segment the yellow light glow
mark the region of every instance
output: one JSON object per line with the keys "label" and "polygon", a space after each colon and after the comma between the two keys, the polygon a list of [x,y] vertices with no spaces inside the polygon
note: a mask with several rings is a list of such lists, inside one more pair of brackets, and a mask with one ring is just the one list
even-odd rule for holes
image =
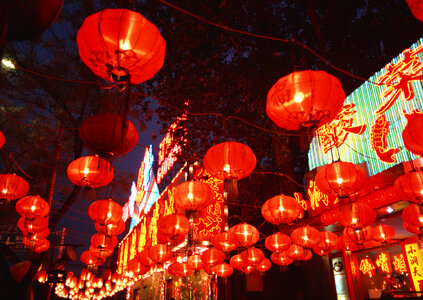
{"label": "yellow light glow", "polygon": [[357,218],[352,218],[352,223],[355,224],[358,222]]}
{"label": "yellow light glow", "polygon": [[299,103],[301,103],[304,99],[304,94],[301,92],[297,92],[294,96],[294,102]]}
{"label": "yellow light glow", "polygon": [[86,177],[89,173],[89,169],[87,168],[85,168],[83,172]]}
{"label": "yellow light glow", "polygon": [[3,194],[6,194],[8,190],[6,189],[8,188],[4,188],[2,191]]}
{"label": "yellow light glow", "polygon": [[337,178],[336,182],[339,184],[342,184],[343,182],[343,178]]}
{"label": "yellow light glow", "polygon": [[120,40],[119,43],[120,48],[124,51],[132,49],[131,48],[131,46],[129,41],[127,40]]}
{"label": "yellow light glow", "polygon": [[225,172],[230,172],[230,165],[229,164],[225,164],[223,168]]}
{"label": "yellow light glow", "polygon": [[10,60],[6,59],[3,58],[2,61],[1,61],[3,65],[9,68],[14,69],[15,69],[15,65]]}
{"label": "yellow light glow", "polygon": [[194,199],[193,198],[193,194],[192,193],[188,193],[187,198],[190,200]]}
{"label": "yellow light glow", "polygon": [[32,210],[30,211],[35,211],[36,210],[36,206],[34,205],[32,205],[30,209]]}

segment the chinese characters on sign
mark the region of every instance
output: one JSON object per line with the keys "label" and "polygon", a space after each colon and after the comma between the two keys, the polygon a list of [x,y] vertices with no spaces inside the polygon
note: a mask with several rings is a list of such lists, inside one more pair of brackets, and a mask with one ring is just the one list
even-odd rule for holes
{"label": "chinese characters on sign", "polygon": [[310,206],[312,210],[313,210],[317,209],[322,203],[324,206],[328,206],[331,204],[335,204],[340,200],[336,197],[328,196],[328,195],[320,191],[320,189],[316,185],[314,180],[310,180],[309,182],[309,186],[307,190],[307,193],[309,197],[310,201]]}
{"label": "chinese characters on sign", "polygon": [[421,291],[423,287],[421,286],[423,282],[423,254],[421,250],[420,251],[417,243],[412,243],[414,244],[407,244],[404,246],[411,277],[416,291]]}
{"label": "chinese characters on sign", "polygon": [[371,277],[375,274],[375,266],[372,260],[368,258],[361,259],[359,269],[363,275],[367,275]]}
{"label": "chinese characters on sign", "polygon": [[381,252],[377,258],[376,260],[376,264],[382,271],[383,272],[388,273],[392,273],[392,268],[390,259],[389,254],[385,253],[386,252]]}
{"label": "chinese characters on sign", "polygon": [[394,269],[398,272],[402,274],[406,273],[407,271],[406,265],[405,264],[405,260],[403,254],[393,255],[394,259],[393,260]]}
{"label": "chinese characters on sign", "polygon": [[395,155],[401,150],[396,148],[391,148],[387,149],[387,136],[390,130],[389,129],[390,122],[387,120],[385,115],[380,115],[375,121],[371,128],[371,132],[370,137],[371,148],[376,152],[376,154],[381,161],[388,163],[396,163],[397,161]]}

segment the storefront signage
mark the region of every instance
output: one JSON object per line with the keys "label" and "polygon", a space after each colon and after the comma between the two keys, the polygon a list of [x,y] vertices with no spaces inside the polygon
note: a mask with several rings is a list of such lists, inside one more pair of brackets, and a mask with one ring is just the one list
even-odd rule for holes
{"label": "storefront signage", "polygon": [[417,242],[412,244],[407,244],[404,246],[411,277],[414,285],[415,291],[423,291],[423,252],[419,248]]}
{"label": "storefront signage", "polygon": [[381,271],[389,274],[392,273],[392,267],[390,257],[388,253],[382,252],[378,255],[378,256],[376,260],[376,265]]}
{"label": "storefront signage", "polygon": [[375,266],[373,262],[370,258],[365,258],[360,261],[359,269],[363,275],[367,275],[371,277],[375,274]]}
{"label": "storefront signage", "polygon": [[392,262],[394,266],[395,271],[396,271],[399,273],[403,274],[407,272],[407,268],[405,262],[405,260],[403,254],[393,255],[393,262]]}

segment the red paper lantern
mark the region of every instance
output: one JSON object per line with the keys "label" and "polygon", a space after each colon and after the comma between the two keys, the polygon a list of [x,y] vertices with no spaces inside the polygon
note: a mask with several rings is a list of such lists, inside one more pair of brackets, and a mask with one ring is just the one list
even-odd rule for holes
{"label": "red paper lantern", "polygon": [[340,217],[339,220],[342,225],[357,228],[365,227],[372,224],[376,218],[376,211],[372,208],[366,204],[358,202],[354,202],[352,203],[347,203],[340,207],[339,212]]}
{"label": "red paper lantern", "polygon": [[48,218],[44,217],[41,217],[33,219],[26,219],[25,217],[21,217],[18,221],[18,228],[22,231],[24,235],[33,234],[43,231],[48,228]]}
{"label": "red paper lantern", "polygon": [[229,264],[225,263],[221,263],[221,264],[215,266],[214,269],[215,275],[219,276],[220,277],[225,278],[232,275],[233,273],[233,267]]}
{"label": "red paper lantern", "polygon": [[92,236],[91,241],[92,246],[99,248],[106,249],[114,248],[118,243],[118,240],[116,236],[109,236],[99,233],[97,233]]}
{"label": "red paper lantern", "polygon": [[321,233],[320,231],[321,239],[321,240],[317,246],[325,251],[330,251],[335,249],[338,243],[338,237],[335,233],[328,231],[322,231]]}
{"label": "red paper lantern", "polygon": [[248,248],[242,252],[241,251],[241,256],[244,261],[249,265],[254,266],[258,265],[264,258],[264,254],[263,251],[254,247],[249,247],[251,248]]}
{"label": "red paper lantern", "polygon": [[85,187],[97,188],[109,184],[112,180],[114,176],[113,168],[109,162],[96,156],[84,156],[86,157],[81,157],[75,160],[70,163],[67,169],[67,173],[68,177],[72,183],[78,186]]}
{"label": "red paper lantern", "polygon": [[37,253],[46,252],[50,247],[50,242],[46,239],[42,239],[44,240],[40,240],[41,242],[34,248],[30,250]]}
{"label": "red paper lantern", "polygon": [[146,268],[145,266],[140,264],[140,263],[137,259],[133,259],[128,262],[128,271],[132,273],[132,275],[131,277],[140,273]]}
{"label": "red paper lantern", "polygon": [[365,241],[371,240],[372,236],[372,228],[369,226],[366,227],[362,228],[356,228],[348,227],[344,228],[343,235],[346,239],[359,245],[363,245]]}
{"label": "red paper lantern", "polygon": [[280,253],[288,249],[291,244],[291,239],[286,235],[280,232],[276,232],[266,238],[265,243],[266,248],[272,252]]}
{"label": "red paper lantern", "polygon": [[394,238],[395,232],[394,228],[388,225],[386,225],[378,224],[372,228],[372,237],[375,241],[383,243],[388,243]]}
{"label": "red paper lantern", "polygon": [[97,222],[95,223],[95,227],[98,232],[107,235],[111,236],[114,235],[118,235],[122,233],[125,229],[125,223],[122,219],[120,220],[119,220],[115,223],[109,223],[108,225],[104,225]]}
{"label": "red paper lantern", "polygon": [[20,199],[16,204],[16,211],[22,216],[28,219],[34,219],[38,217],[44,217],[48,215],[50,207],[49,207],[48,203],[39,196],[27,196],[25,197]]}
{"label": "red paper lantern", "polygon": [[[135,125],[130,121],[126,119],[124,123],[123,117],[117,114],[107,113],[93,115],[86,119],[80,127],[79,134],[85,146],[99,155],[105,157],[110,157],[123,155],[131,151],[135,147],[138,142],[139,138]],[[125,128],[122,130],[122,125]]]}
{"label": "red paper lantern", "polygon": [[3,133],[0,131],[0,150],[2,148],[5,142],[5,138]]}
{"label": "red paper lantern", "polygon": [[114,248],[102,248],[96,247],[92,245],[91,245],[88,251],[94,256],[104,258],[108,257],[112,255],[114,251]]}
{"label": "red paper lantern", "polygon": [[49,235],[49,230],[46,226],[46,228],[39,232],[30,234],[26,232],[23,232],[24,236],[28,238],[30,240],[36,241],[46,239]]}
{"label": "red paper lantern", "polygon": [[214,248],[209,248],[209,249],[205,251],[201,254],[201,258],[202,260],[206,265],[213,266],[217,265],[223,262],[225,258],[225,256],[224,252],[218,249]]}
{"label": "red paper lantern", "polygon": [[308,226],[305,226],[294,229],[291,234],[291,238],[292,242],[304,248],[312,248],[317,245],[320,241],[321,240],[321,236],[320,232],[316,229],[312,227]]}
{"label": "red paper lantern", "polygon": [[241,270],[245,269],[248,265],[248,263],[243,260],[241,254],[235,254],[237,255],[233,255],[230,259],[230,264],[233,268],[237,270]]}
{"label": "red paper lantern", "polygon": [[358,245],[355,243],[351,241],[343,235],[341,235],[340,237],[339,235],[338,242],[336,248],[337,249],[342,249],[348,251],[353,251],[358,250]]}
{"label": "red paper lantern", "polygon": [[208,206],[212,199],[213,192],[208,184],[206,183],[195,181],[188,181],[178,185],[175,189],[174,194],[174,200],[176,204],[186,210],[191,211],[197,211],[202,209]]}
{"label": "red paper lantern", "polygon": [[305,255],[306,254],[304,250],[301,246],[295,244],[291,244],[287,251],[283,253],[285,253],[291,258],[295,260],[301,260]]}
{"label": "red paper lantern", "polygon": [[204,268],[205,264],[202,260],[201,257],[201,255],[197,254],[196,254],[188,257],[187,261],[190,267],[194,270],[200,270]]}
{"label": "red paper lantern", "polygon": [[409,223],[410,222],[403,221],[403,228],[407,231],[411,233],[413,233],[419,235],[421,234],[421,227],[416,226]]}
{"label": "red paper lantern", "polygon": [[[99,266],[105,262],[105,259],[93,256],[88,250],[82,253],[80,257],[81,262],[82,262],[90,266],[94,266],[95,267]],[[82,278],[82,275],[81,276]]]}
{"label": "red paper lantern", "polygon": [[423,204],[423,172],[421,171],[414,170],[401,176],[396,179],[394,185],[394,189],[396,193],[401,199],[401,200],[408,201],[419,204]]}
{"label": "red paper lantern", "polygon": [[[416,110],[414,112],[409,114],[407,113],[404,114],[408,121],[408,122],[403,131],[402,134],[403,141],[406,149],[415,154],[420,156],[423,155],[423,145],[422,141],[423,135],[422,136],[423,122],[423,113]],[[420,13],[421,17],[423,17],[423,7],[422,5]],[[411,2],[412,0],[406,0]],[[414,1],[417,2],[419,1]]]}
{"label": "red paper lantern", "polygon": [[181,262],[183,263],[178,263],[175,268],[175,270],[179,276],[183,276],[184,277],[188,276],[192,274],[194,270],[189,266],[188,262]]}
{"label": "red paper lantern", "polygon": [[8,201],[15,200],[24,197],[28,193],[29,187],[28,183],[21,177],[14,174],[0,174],[0,199],[4,199]]}
{"label": "red paper lantern", "polygon": [[23,237],[22,240],[23,245],[30,249],[31,251],[38,247],[43,245],[44,244],[45,244],[46,239],[33,239],[29,237]]}
{"label": "red paper lantern", "polygon": [[226,252],[234,250],[237,248],[237,245],[234,238],[230,232],[223,232],[216,234],[214,238],[212,243],[214,247],[218,249]]}
{"label": "red paper lantern", "polygon": [[149,255],[151,259],[152,260],[157,263],[163,263],[168,260],[172,257],[172,252],[169,250],[167,245],[163,244],[157,244],[153,246],[152,246],[149,251]]}
{"label": "red paper lantern", "polygon": [[317,244],[314,248],[313,246],[313,252],[317,254],[318,255],[323,256],[328,255],[331,251],[330,249],[326,249],[322,248],[318,245]]}
{"label": "red paper lantern", "polygon": [[289,130],[297,130],[310,127],[315,128],[319,127],[331,121],[342,107],[345,99],[345,94],[338,79],[324,71],[315,71],[307,70],[292,73],[279,79],[272,87],[269,91],[267,96],[266,113],[273,122],[280,127]]}
{"label": "red paper lantern", "polygon": [[248,266],[244,269],[240,271],[245,272],[243,273],[248,274],[255,270],[255,267],[253,266]]}
{"label": "red paper lantern", "polygon": [[257,266],[256,264],[256,269],[261,272],[264,272],[271,268],[271,263],[269,259],[265,258],[263,258],[263,259]]}
{"label": "red paper lantern", "polygon": [[407,3],[411,11],[415,18],[421,21],[423,21],[423,3],[419,0],[406,0]]}
{"label": "red paper lantern", "polygon": [[246,223],[241,223],[231,227],[229,231],[232,235],[236,244],[240,247],[249,247],[255,244],[259,239],[259,233],[257,229],[253,226]]}
{"label": "red paper lantern", "polygon": [[182,236],[184,236],[188,233],[190,229],[190,225],[189,221],[185,216],[177,214],[171,214],[162,217],[159,219],[157,224],[158,230],[158,234],[162,234],[168,238],[174,239],[178,239]]}
{"label": "red paper lantern", "polygon": [[232,179],[239,180],[249,176],[256,166],[257,160],[251,148],[241,143],[231,141],[221,143],[209,148],[204,157],[203,162],[205,168],[212,176],[223,180],[228,179]]}
{"label": "red paper lantern", "polygon": [[419,205],[413,204],[411,204],[404,209],[402,213],[402,217],[403,221],[408,223],[411,225],[421,228],[423,227],[423,207]]}
{"label": "red paper lantern", "polygon": [[89,217],[95,222],[104,225],[108,225],[114,223],[119,223],[122,218],[123,211],[120,205],[111,199],[105,200],[98,200],[94,202],[89,206],[88,213]]}
{"label": "red paper lantern", "polygon": [[[297,260],[303,261],[307,261],[311,259],[313,255],[313,252],[309,249],[304,249],[304,256]],[[317,247],[319,246],[314,246]]]}
{"label": "red paper lantern", "polygon": [[292,263],[293,263],[294,260],[287,255],[286,252],[281,252],[283,253],[272,253],[271,258],[270,258],[272,262],[278,265],[282,266],[286,266]]}
{"label": "red paper lantern", "polygon": [[324,166],[319,169],[315,177],[315,182],[317,186],[323,193],[328,194],[335,193],[340,198],[348,197],[358,192],[362,187],[366,181],[366,173],[362,168],[355,164],[348,162],[338,161]]}
{"label": "red paper lantern", "polygon": [[134,11],[123,9],[105,9],[90,16],[85,19],[77,35],[77,42],[80,56],[83,62],[97,75],[107,80],[118,81],[130,80],[131,83],[137,84],[145,81],[153,77],[160,69],[163,65],[166,45],[156,26],[151,23],[140,14]]}
{"label": "red paper lantern", "polygon": [[136,258],[138,259],[140,263],[146,266],[152,266],[156,263],[151,259],[150,254],[148,249],[145,249],[140,252],[136,254]]}
{"label": "red paper lantern", "polygon": [[298,217],[302,211],[302,209],[299,204],[295,198],[284,195],[278,195],[267,200],[263,205],[261,209],[261,213],[266,220],[271,223],[277,225],[284,223],[290,223],[298,218]]}
{"label": "red paper lantern", "polygon": [[178,271],[177,273],[177,268],[179,264],[178,262],[173,262],[175,263],[172,263],[168,266],[167,271],[170,275],[175,276],[179,276]]}
{"label": "red paper lantern", "polygon": [[216,275],[216,266],[205,265],[204,270],[207,274],[212,275]]}

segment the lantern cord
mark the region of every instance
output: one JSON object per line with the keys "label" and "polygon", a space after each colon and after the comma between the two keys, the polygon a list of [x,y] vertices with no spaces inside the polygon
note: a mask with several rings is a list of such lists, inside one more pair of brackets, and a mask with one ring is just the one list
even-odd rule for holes
{"label": "lantern cord", "polygon": [[0,149],[0,152],[2,157],[7,169],[9,174],[11,173],[11,168],[8,160],[4,150],[2,149]]}
{"label": "lantern cord", "polygon": [[16,161],[13,157],[12,153],[9,153],[10,160],[14,163],[17,167],[27,178],[32,179],[34,178],[32,177],[21,168],[21,167]]}
{"label": "lantern cord", "polygon": [[289,176],[285,174],[281,173],[273,172],[252,172],[252,174],[271,174],[273,175],[285,177],[300,187],[305,188],[307,188],[303,185],[302,185]]}
{"label": "lantern cord", "polygon": [[284,43],[296,45],[301,47],[308,51],[333,69],[345,74],[351,77],[367,82],[374,84],[376,84],[363,77],[354,74],[337,67],[324,58],[315,51],[306,45],[294,39],[295,38],[287,39],[267,35],[263,35],[249,32],[228,27],[227,26],[218,24],[201,17],[185,10],[175,5],[163,0],[158,0],[161,2],[181,12],[199,20],[210,25],[229,31],[258,38],[279,41]]}

